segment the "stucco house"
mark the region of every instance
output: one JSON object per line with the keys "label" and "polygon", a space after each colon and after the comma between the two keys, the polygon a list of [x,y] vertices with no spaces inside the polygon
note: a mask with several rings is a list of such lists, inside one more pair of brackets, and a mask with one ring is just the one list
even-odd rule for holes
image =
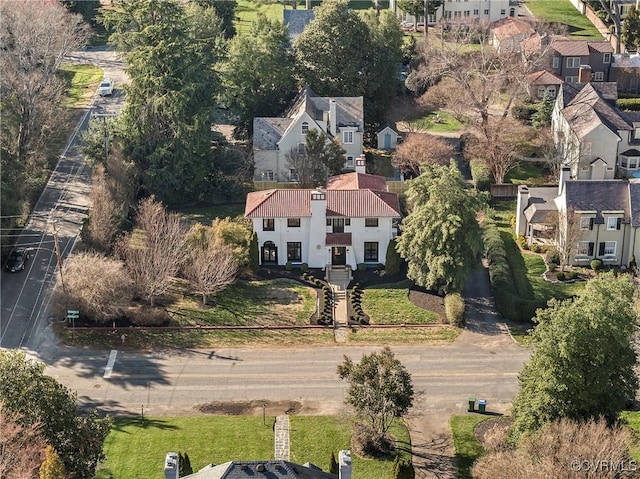
{"label": "stucco house", "polygon": [[[509,16],[516,17],[519,11],[519,2],[512,0],[467,0],[463,2],[459,1],[445,0],[435,13],[429,17],[428,22],[431,25],[441,22],[472,23],[490,23]],[[417,18],[403,11],[399,8],[397,0],[389,0],[389,8],[396,13],[401,20],[408,23],[423,22],[425,17],[421,16]]]}
{"label": "stucco house", "polygon": [[387,247],[395,235],[394,220],[401,216],[397,194],[386,191],[385,179],[380,176],[365,174],[364,158],[358,158],[356,172],[331,177],[326,188],[306,189],[273,189],[249,193],[246,202],[245,217],[251,219],[258,238],[261,265],[298,265],[305,263],[311,268],[321,268],[326,270],[350,268],[355,270],[360,263],[372,265],[384,264]]}
{"label": "stucco house", "polygon": [[640,228],[640,180],[569,180],[569,169],[565,168],[561,177],[559,187],[528,187],[524,185],[519,186],[517,200],[516,233],[525,236],[529,244],[536,243],[545,243],[558,244],[558,239],[562,236],[569,249],[569,262],[574,265],[589,264],[592,259],[599,259],[609,265],[628,265],[632,256],[640,257],[640,238],[637,233]]}
{"label": "stucco house", "polygon": [[571,178],[581,180],[596,180],[613,179],[617,175],[630,178],[640,171],[640,115],[636,112],[628,112],[619,110],[616,105],[617,97],[617,85],[611,82],[575,84],[564,83],[561,88],[554,107],[551,126],[556,147],[571,169]]}
{"label": "stucco house", "polygon": [[307,132],[313,129],[323,132],[331,139],[336,138],[346,153],[345,168],[354,168],[355,161],[363,152],[364,116],[363,97],[319,97],[309,87],[305,87],[296,98],[285,116],[280,118],[254,118],[253,131],[254,181],[292,182],[297,180],[296,172],[288,166],[287,152],[305,147],[305,139]]}

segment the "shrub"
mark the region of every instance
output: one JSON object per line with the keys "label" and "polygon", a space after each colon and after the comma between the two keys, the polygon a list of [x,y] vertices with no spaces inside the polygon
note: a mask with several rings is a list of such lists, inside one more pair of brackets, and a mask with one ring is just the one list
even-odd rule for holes
{"label": "shrub", "polygon": [[308,263],[302,263],[300,267],[301,271],[305,272],[308,271],[309,268]]}
{"label": "shrub", "polygon": [[579,274],[575,271],[569,271],[566,276],[568,280],[573,280],[577,279],[578,275]]}
{"label": "shrub", "polygon": [[465,301],[459,293],[453,293],[445,296],[445,300],[444,301],[446,317],[449,323],[457,327],[462,327],[464,323]]}
{"label": "shrub", "polygon": [[255,231],[252,234],[251,239],[249,245],[249,253],[248,264],[249,268],[253,271],[257,271],[259,267],[259,248],[257,234]]}
{"label": "shrub", "polygon": [[365,271],[367,269],[367,265],[364,263],[358,263],[357,266],[358,271]]}
{"label": "shrub", "polygon": [[535,253],[540,253],[541,251],[541,247],[539,245],[535,244],[531,246],[531,251],[533,251]]}
{"label": "shrub", "polygon": [[548,264],[560,265],[560,254],[558,250],[554,248],[552,248],[547,251],[546,256],[546,260]]}
{"label": "shrub", "polygon": [[476,188],[481,191],[487,191],[490,189],[491,181],[491,173],[485,162],[477,159],[470,160],[470,169],[473,183]]}
{"label": "shrub", "polygon": [[511,108],[511,113],[513,117],[521,121],[531,122],[532,117],[538,110],[537,105],[516,105]]}
{"label": "shrub", "polygon": [[556,271],[557,267],[557,265],[553,263],[549,263],[548,266],[549,271],[553,272]]}
{"label": "shrub", "polygon": [[415,479],[415,472],[412,464],[410,460],[403,458],[402,459],[400,455],[396,455],[393,463],[391,475],[391,479]]}
{"label": "shrub", "polygon": [[629,269],[634,270],[637,268],[637,264],[635,256],[633,255],[630,260],[629,265]]}
{"label": "shrub", "polygon": [[556,277],[558,281],[564,281],[566,277],[564,272],[561,271],[556,273]]}
{"label": "shrub", "polygon": [[288,271],[291,271],[292,269],[292,263],[289,261],[287,261],[285,265],[285,269]]}
{"label": "shrub", "polygon": [[522,249],[527,250],[529,249],[529,246],[527,241],[524,235],[519,235],[517,239],[518,241],[518,243]]}
{"label": "shrub", "polygon": [[387,246],[387,253],[385,261],[385,269],[386,273],[390,275],[399,273],[402,266],[402,259],[400,255],[396,249],[396,242],[395,238],[389,241],[389,246]]}
{"label": "shrub", "polygon": [[622,98],[617,101],[618,108],[624,110],[636,111],[640,111],[640,98]]}
{"label": "shrub", "polygon": [[603,263],[602,261],[598,259],[595,259],[591,261],[590,265],[593,270],[597,272],[603,269]]}
{"label": "shrub", "polygon": [[167,311],[163,308],[145,305],[143,306],[131,307],[127,309],[126,314],[129,319],[134,325],[141,326],[164,326],[169,324],[171,319]]}

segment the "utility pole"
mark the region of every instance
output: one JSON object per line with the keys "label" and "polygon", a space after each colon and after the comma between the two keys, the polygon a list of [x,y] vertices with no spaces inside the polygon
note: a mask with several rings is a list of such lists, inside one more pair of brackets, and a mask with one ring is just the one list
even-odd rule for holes
{"label": "utility pole", "polygon": [[108,138],[107,119],[112,118],[117,116],[117,114],[112,112],[107,112],[103,113],[91,113],[92,118],[103,118],[104,134],[104,140],[105,162],[105,166],[108,162]]}

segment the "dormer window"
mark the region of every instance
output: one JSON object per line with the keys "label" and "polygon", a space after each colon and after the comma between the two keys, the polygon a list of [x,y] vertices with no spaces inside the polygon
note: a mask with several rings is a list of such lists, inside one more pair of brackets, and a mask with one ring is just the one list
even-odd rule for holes
{"label": "dormer window", "polygon": [[306,135],[309,129],[309,123],[307,122],[303,122],[301,125],[301,131],[302,135]]}

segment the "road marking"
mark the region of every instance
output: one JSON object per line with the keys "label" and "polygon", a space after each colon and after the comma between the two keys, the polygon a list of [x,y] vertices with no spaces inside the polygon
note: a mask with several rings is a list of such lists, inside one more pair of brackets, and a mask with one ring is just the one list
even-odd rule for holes
{"label": "road marking", "polygon": [[117,350],[111,350],[108,362],[103,376],[106,380],[110,378],[112,373],[117,354]]}

